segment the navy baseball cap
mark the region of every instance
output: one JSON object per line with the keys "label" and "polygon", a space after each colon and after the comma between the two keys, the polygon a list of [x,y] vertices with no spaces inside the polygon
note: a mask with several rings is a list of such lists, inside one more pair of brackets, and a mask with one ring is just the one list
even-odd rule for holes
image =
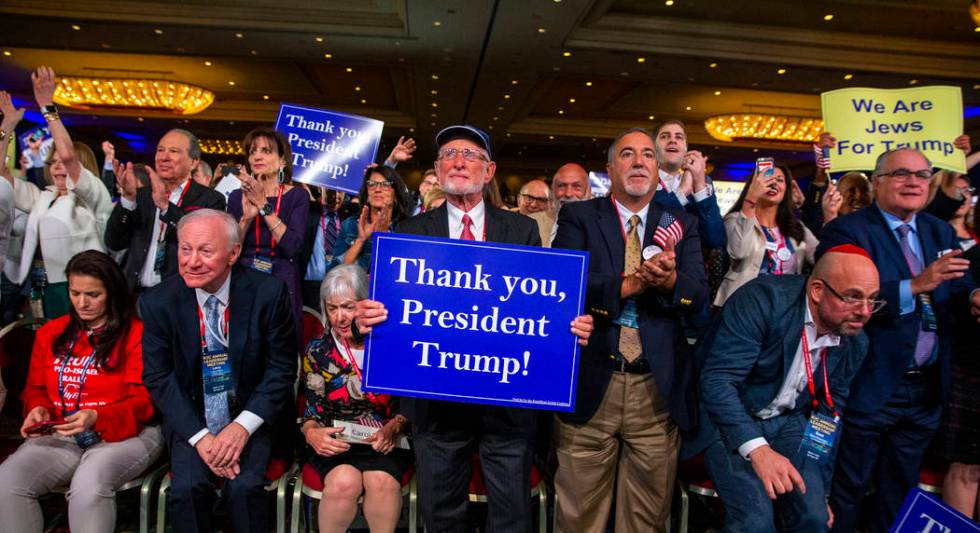
{"label": "navy baseball cap", "polygon": [[489,135],[485,132],[471,125],[453,125],[445,128],[437,133],[435,140],[438,148],[455,138],[463,137],[473,141],[487,151],[488,157],[491,161],[493,159],[492,154]]}

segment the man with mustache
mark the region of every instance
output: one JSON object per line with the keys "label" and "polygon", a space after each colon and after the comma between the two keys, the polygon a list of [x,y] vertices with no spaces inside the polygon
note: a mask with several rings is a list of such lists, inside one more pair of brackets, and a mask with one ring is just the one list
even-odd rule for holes
{"label": "man with mustache", "polygon": [[682,333],[681,318],[699,312],[707,304],[708,292],[696,218],[680,210],[665,209],[653,201],[659,178],[655,139],[646,129],[634,128],[619,134],[609,149],[607,169],[611,182],[610,197],[565,204],[558,214],[558,228],[553,247],[588,251],[590,255],[585,308],[594,318],[596,328],[589,344],[581,353],[575,412],[559,415],[555,422],[555,440],[558,458],[556,527],[559,532],[604,532],[615,490],[617,532],[663,531],[670,508],[679,444],[679,431],[692,427],[694,411],[690,349]]}
{"label": "man with mustache", "polygon": [[191,177],[201,160],[201,147],[195,135],[187,130],[173,129],[165,134],[158,143],[153,167],[145,166],[152,185],[140,188],[131,162],[115,170],[121,196],[107,223],[105,237],[107,247],[114,251],[129,250],[124,269],[131,288],[137,291],[154,286],[177,272],[177,243],[176,226],[183,215],[196,209],[207,208],[224,211],[225,199],[222,194],[200,184]]}
{"label": "man with mustache", "polygon": [[832,451],[824,458],[808,456],[806,447],[800,448],[809,421],[834,427],[847,401],[850,383],[865,356],[868,342],[861,330],[875,310],[886,303],[877,299],[879,289],[878,274],[867,252],[850,244],[830,249],[816,265],[810,277],[792,275],[757,278],[734,293],[700,344],[697,356],[701,363],[700,394],[702,411],[697,436],[688,444],[691,452],[704,451],[708,470],[726,510],[724,531],[826,531],[832,520],[826,510],[827,484],[833,471]]}
{"label": "man with mustache", "polygon": [[885,152],[878,158],[872,179],[876,202],[869,207],[835,219],[823,227],[818,255],[841,244],[853,244],[867,250],[880,272],[882,299],[888,303],[864,328],[870,340],[868,354],[855,377],[846,416],[830,494],[830,505],[835,517],[834,531],[852,532],[856,529],[861,502],[873,485],[871,532],[887,532],[907,493],[917,485],[922,458],[940,423],[941,407],[949,391],[950,365],[950,307],[958,300],[965,306],[968,297],[974,315],[980,315],[980,295],[974,283],[963,277],[970,264],[961,255],[955,233],[947,223],[922,211],[927,201],[932,170],[930,161],[919,151],[906,148]]}

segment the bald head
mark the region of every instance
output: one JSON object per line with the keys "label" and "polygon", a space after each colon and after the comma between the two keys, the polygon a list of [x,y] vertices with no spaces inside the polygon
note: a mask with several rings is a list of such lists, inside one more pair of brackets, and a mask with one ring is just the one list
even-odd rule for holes
{"label": "bald head", "polygon": [[566,203],[590,199],[592,195],[588,179],[588,174],[585,168],[576,163],[567,163],[559,168],[555,174],[552,181],[552,189],[554,200],[560,206]]}
{"label": "bald head", "polygon": [[545,181],[539,179],[527,182],[520,190],[518,202],[518,207],[521,214],[527,215],[548,209],[550,202],[550,193],[548,185]]}
{"label": "bald head", "polygon": [[820,334],[857,335],[870,318],[873,310],[870,301],[878,298],[879,290],[879,277],[877,269],[871,259],[858,253],[831,250],[824,254],[817,263],[808,281],[808,295],[810,299],[810,309]]}

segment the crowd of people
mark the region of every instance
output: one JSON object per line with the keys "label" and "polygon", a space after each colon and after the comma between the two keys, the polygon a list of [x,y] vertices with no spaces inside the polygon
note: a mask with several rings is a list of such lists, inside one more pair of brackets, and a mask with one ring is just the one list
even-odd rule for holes
{"label": "crowd of people", "polygon": [[[688,147],[686,125],[676,120],[621,132],[607,149],[608,195],[594,198],[586,169],[573,161],[561,166],[551,179],[526,182],[511,209],[500,200],[490,136],[472,125],[449,126],[436,134],[437,159],[412,192],[395,168],[413,157],[415,140],[400,138],[386,160],[367,169],[357,197],[293,181],[291,146],[281,133],[262,126],[244,136],[245,162],[210,169],[193,132],[173,128],[159,139],[152,163],[120,163],[105,141],[101,168],[91,148],[73,141],[54,104],[55,72],[43,66],[32,74],[34,95],[54,142],[43,160],[32,143],[16,169],[0,163],[0,246],[3,275],[3,324],[26,314],[48,320],[37,333],[23,393],[23,444],[0,465],[0,531],[42,531],[41,495],[67,486],[69,526],[78,532],[114,530],[116,489],[165,458],[173,475],[166,506],[177,531],[210,531],[219,488],[235,531],[269,531],[265,470],[272,459],[307,462],[324,481],[318,520],[320,531],[347,531],[360,506],[372,532],[394,531],[400,517],[402,481],[414,468],[423,523],[430,532],[466,531],[472,455],[478,453],[488,500],[486,531],[531,531],[530,477],[535,464],[553,482],[557,532],[602,532],[613,517],[616,532],[665,531],[680,462],[702,460],[724,506],[724,531],[887,531],[929,453],[949,464],[942,495],[949,504],[975,520],[980,512],[980,369],[972,343],[980,332],[980,252],[975,191],[967,175],[935,170],[923,153],[906,147],[881,154],[874,168],[833,179],[823,149],[836,143],[828,132],[815,143],[815,176],[804,192],[785,165],[756,171],[729,212],[721,214],[705,155]],[[365,337],[385,324],[387,309],[367,296],[373,234],[380,231],[588,251],[589,268],[583,313],[568,326],[582,347],[574,412],[563,413],[375,394],[361,391]],[[24,113],[0,90],[0,152],[5,154]],[[303,347],[303,305],[323,312],[327,329]],[[364,440],[345,438],[342,421],[378,428]],[[972,167],[980,158],[965,135],[955,140]],[[814,429],[830,435],[831,447],[813,437]]]}

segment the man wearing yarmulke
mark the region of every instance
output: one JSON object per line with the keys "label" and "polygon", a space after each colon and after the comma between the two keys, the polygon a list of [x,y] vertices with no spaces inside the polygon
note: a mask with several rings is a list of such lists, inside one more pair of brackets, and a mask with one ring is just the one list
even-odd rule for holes
{"label": "man wearing yarmulke", "polygon": [[867,352],[868,340],[861,330],[873,313],[885,303],[878,299],[879,283],[877,270],[866,251],[851,244],[828,250],[809,277],[795,275],[760,277],[742,287],[731,296],[698,348],[697,356],[702,364],[700,383],[701,413],[698,435],[688,446],[694,451],[704,451],[706,467],[726,509],[724,532],[759,531],[808,532],[826,531],[834,520],[824,499],[829,487],[840,424],[852,380]]}

